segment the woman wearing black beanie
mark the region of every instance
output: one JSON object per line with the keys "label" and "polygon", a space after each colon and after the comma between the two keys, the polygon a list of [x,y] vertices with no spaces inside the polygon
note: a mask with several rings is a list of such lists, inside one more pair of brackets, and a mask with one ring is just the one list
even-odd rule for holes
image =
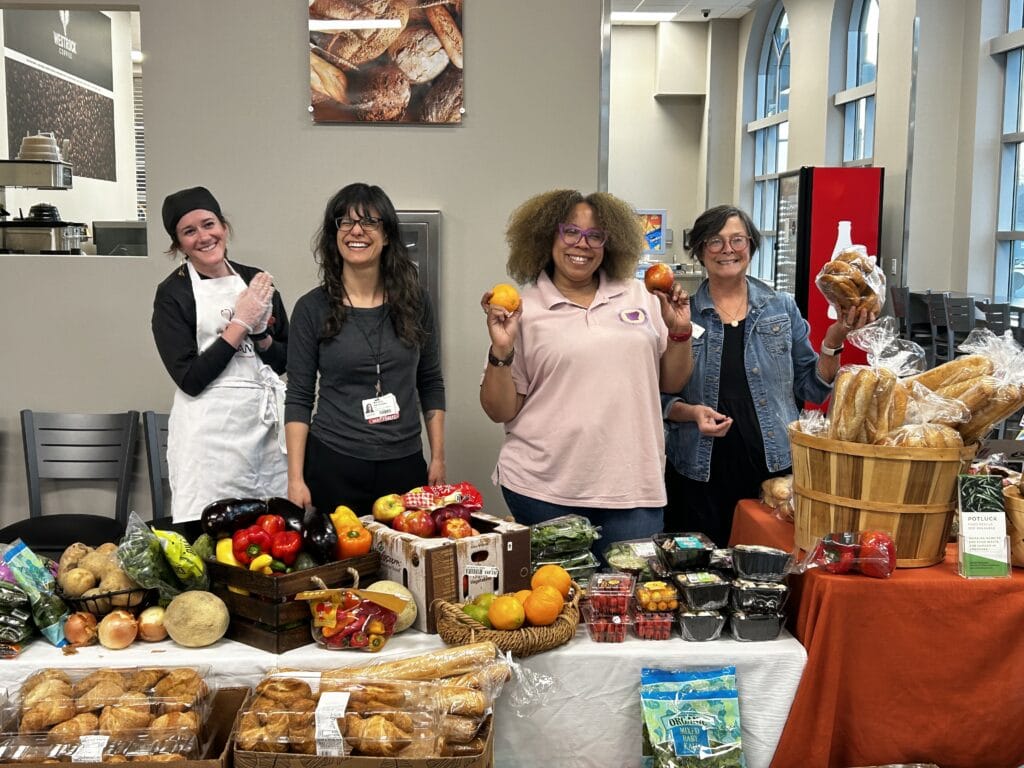
{"label": "woman wearing black beanie", "polygon": [[[205,187],[192,187],[167,195],[162,208],[163,223],[172,240],[168,254],[182,253],[183,261],[156,289],[151,327],[161,360],[177,386],[170,416],[167,455],[171,494],[172,519],[176,525],[199,520],[205,505],[222,498],[284,496],[288,490],[282,427],[284,385],[278,375],[286,370],[288,322],[284,307],[268,273],[227,259],[228,226],[217,200]],[[190,534],[199,527],[195,524],[188,526]]]}

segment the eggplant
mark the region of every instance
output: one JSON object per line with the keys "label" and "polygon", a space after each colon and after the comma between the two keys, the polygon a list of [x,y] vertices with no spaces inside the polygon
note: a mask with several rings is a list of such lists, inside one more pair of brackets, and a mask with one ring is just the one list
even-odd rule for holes
{"label": "eggplant", "polygon": [[329,516],[319,512],[314,508],[310,507],[305,510],[303,521],[303,550],[310,553],[319,563],[329,563],[338,559],[338,535],[335,527]]}
{"label": "eggplant", "polygon": [[303,527],[303,510],[285,498],[273,497],[267,499],[247,498],[243,499],[233,498],[218,500],[208,505],[202,512],[201,521],[203,531],[214,538],[225,534],[229,535],[240,529],[254,524],[262,514],[280,514],[285,520],[288,528],[302,533]]}

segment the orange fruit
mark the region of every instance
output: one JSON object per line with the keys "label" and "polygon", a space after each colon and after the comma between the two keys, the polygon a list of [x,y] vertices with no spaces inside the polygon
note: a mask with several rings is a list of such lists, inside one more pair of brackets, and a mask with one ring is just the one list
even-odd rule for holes
{"label": "orange fruit", "polygon": [[571,577],[567,571],[559,565],[553,564],[548,564],[542,566],[534,572],[531,581],[531,587],[535,589],[540,586],[545,585],[552,586],[562,594],[563,598],[568,596],[571,586]]}
{"label": "orange fruit", "polygon": [[489,303],[495,305],[500,306],[512,313],[519,308],[521,301],[519,294],[516,288],[510,284],[502,283],[498,283],[492,289],[492,295]]}
{"label": "orange fruit", "polygon": [[534,626],[546,626],[552,624],[560,614],[564,605],[564,599],[562,595],[554,586],[542,585],[532,591],[524,603],[524,610],[528,623]]}
{"label": "orange fruit", "polygon": [[526,600],[533,591],[529,589],[524,589],[516,592],[512,595],[522,604],[525,604]]}
{"label": "orange fruit", "polygon": [[523,606],[514,596],[508,595],[498,596],[492,603],[487,614],[493,628],[500,630],[512,630],[520,628],[525,620],[525,612]]}

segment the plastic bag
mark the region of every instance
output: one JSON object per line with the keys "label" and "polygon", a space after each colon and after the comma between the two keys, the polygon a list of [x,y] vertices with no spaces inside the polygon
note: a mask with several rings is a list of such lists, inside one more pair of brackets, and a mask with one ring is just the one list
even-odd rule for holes
{"label": "plastic bag", "polygon": [[880,314],[884,303],[885,289],[885,275],[877,265],[875,256],[869,256],[864,245],[854,245],[839,252],[834,258],[824,264],[815,280],[816,285],[831,306],[842,316],[852,307],[866,309],[869,313]]}
{"label": "plastic bag", "polygon": [[533,559],[540,559],[564,553],[577,552],[589,549],[593,542],[601,538],[599,528],[592,525],[589,519],[580,515],[569,514],[531,525],[531,551]]}
{"label": "plastic bag", "polygon": [[876,578],[886,578],[891,576],[896,566],[896,544],[889,533],[876,530],[868,530],[860,532],[834,532],[817,539],[814,547],[809,550],[797,568],[800,573],[816,567],[833,574],[859,573]]}
{"label": "plastic bag", "polygon": [[482,509],[483,505],[481,493],[468,481],[455,484],[444,484],[432,486],[423,486],[415,488],[402,495],[403,504],[406,509],[421,509],[433,511],[451,505],[459,504],[466,509],[474,511]]}
{"label": "plastic bag", "polygon": [[165,558],[177,577],[187,589],[196,590],[206,590],[210,584],[203,559],[182,535],[172,531],[159,530],[154,528],[153,533],[159,540]]}
{"label": "plastic bag", "polygon": [[165,605],[182,591],[182,585],[175,575],[164,555],[160,540],[133,510],[129,515],[125,534],[117,550],[117,559],[125,573],[142,588],[158,590],[160,602]]}
{"label": "plastic bag", "polygon": [[18,538],[2,557],[8,566],[17,584],[26,594],[30,602],[33,620],[43,634],[54,646],[61,647],[67,644],[63,629],[69,614],[67,606],[57,595],[57,586],[52,574],[42,560]]}

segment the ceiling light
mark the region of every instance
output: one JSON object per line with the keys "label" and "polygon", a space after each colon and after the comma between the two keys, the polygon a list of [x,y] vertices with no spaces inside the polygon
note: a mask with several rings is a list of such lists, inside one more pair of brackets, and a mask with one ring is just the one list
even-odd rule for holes
{"label": "ceiling light", "polygon": [[673,20],[677,14],[676,12],[611,12],[611,22],[614,24],[654,24]]}

